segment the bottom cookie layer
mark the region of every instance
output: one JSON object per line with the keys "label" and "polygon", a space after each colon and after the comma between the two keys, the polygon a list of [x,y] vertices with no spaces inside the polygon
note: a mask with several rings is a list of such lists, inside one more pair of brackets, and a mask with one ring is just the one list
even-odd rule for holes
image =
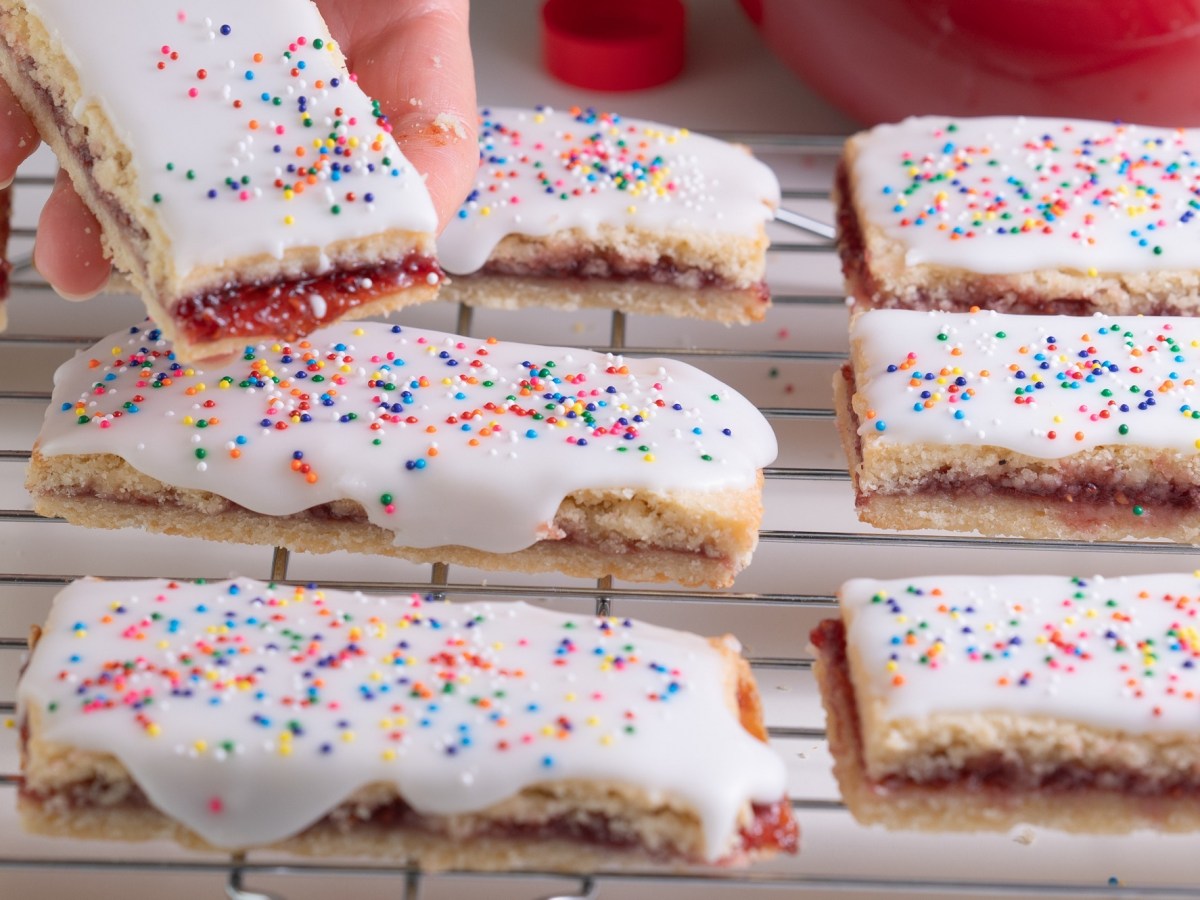
{"label": "bottom cookie layer", "polygon": [[[579,872],[650,865],[703,865],[694,842],[698,823],[685,811],[665,805],[640,810],[617,792],[608,795],[592,786],[589,791],[550,788],[528,791],[505,803],[498,815],[421,816],[397,798],[383,803],[348,802],[296,836],[261,849],[315,856],[360,856],[409,861],[427,871],[454,870],[496,871],[520,869]],[[131,786],[132,798],[115,804],[87,804],[73,800],[69,793],[40,796],[22,791],[17,802],[22,824],[26,831],[47,836],[128,841],[170,839],[194,849],[216,850],[181,824],[157,811]],[[740,828],[740,849],[717,865],[740,865],[759,857],[797,850],[798,832],[786,799],[773,804],[752,807],[752,818]]]}
{"label": "bottom cookie layer", "polygon": [[442,289],[441,298],[471,306],[498,309],[514,309],[537,307],[570,310],[598,308],[643,315],[658,315],[714,321],[726,324],[745,324],[763,320],[770,303],[765,285],[744,288],[720,286],[676,286],[635,279],[592,279],[568,277],[559,278],[494,274],[479,274],[470,276],[456,276]]}
{"label": "bottom cookie layer", "polygon": [[443,562],[480,568],[534,573],[556,571],[582,578],[612,577],[637,582],[673,581],[686,586],[726,587],[749,561],[757,541],[757,530],[761,515],[761,483],[751,490],[706,493],[595,491],[577,492],[562,503],[545,539],[513,554],[496,553],[460,546],[425,548],[396,547],[391,533],[367,521],[361,507],[347,500],[286,517],[258,514],[209,492],[173,488],[139,472],[113,455],[49,457],[34,453],[27,481],[37,512],[89,527],[110,528],[135,527],[150,531],[226,542],[282,546],[297,552],[329,553],[341,550],[397,557],[421,563]]}

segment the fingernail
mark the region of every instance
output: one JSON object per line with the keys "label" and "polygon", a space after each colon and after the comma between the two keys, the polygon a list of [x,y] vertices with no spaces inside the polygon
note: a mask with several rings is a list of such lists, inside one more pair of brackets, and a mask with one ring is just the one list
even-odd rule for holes
{"label": "fingernail", "polygon": [[54,285],[50,285],[61,298],[71,302],[80,302],[90,300],[99,294],[103,286],[90,292],[77,294],[66,291]]}

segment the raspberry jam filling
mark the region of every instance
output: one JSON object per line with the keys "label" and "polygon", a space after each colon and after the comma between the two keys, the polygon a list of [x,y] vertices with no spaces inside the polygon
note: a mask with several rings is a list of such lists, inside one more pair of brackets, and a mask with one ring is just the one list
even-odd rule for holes
{"label": "raspberry jam filling", "polygon": [[433,257],[412,253],[401,259],[352,268],[336,269],[318,275],[229,284],[182,299],[171,311],[179,331],[194,343],[210,342],[220,338],[269,336],[292,339],[339,318],[348,311],[380,298],[423,283],[435,284],[441,280],[442,272]]}

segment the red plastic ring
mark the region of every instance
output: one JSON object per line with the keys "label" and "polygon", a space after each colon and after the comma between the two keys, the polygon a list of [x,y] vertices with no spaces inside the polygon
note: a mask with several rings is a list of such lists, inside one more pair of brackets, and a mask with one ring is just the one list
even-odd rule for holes
{"label": "red plastic ring", "polygon": [[542,9],[543,43],[546,68],[557,78],[575,86],[594,90],[623,91],[643,89],[665,83],[678,75],[684,66],[686,27],[685,8],[682,0],[606,0],[602,4],[591,0],[547,0]]}

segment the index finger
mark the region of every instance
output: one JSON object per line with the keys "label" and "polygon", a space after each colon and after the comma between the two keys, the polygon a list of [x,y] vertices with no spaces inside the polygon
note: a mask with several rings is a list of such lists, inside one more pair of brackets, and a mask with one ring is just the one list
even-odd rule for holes
{"label": "index finger", "polygon": [[468,3],[464,0],[430,0],[420,3],[396,3],[391,0],[358,0],[354,4],[328,0],[321,5],[332,27],[341,26],[352,68],[358,68],[362,88],[379,101],[393,126],[393,134],[406,156],[425,177],[442,227],[453,217],[470,189],[478,167],[477,118],[474,74],[468,30]]}

